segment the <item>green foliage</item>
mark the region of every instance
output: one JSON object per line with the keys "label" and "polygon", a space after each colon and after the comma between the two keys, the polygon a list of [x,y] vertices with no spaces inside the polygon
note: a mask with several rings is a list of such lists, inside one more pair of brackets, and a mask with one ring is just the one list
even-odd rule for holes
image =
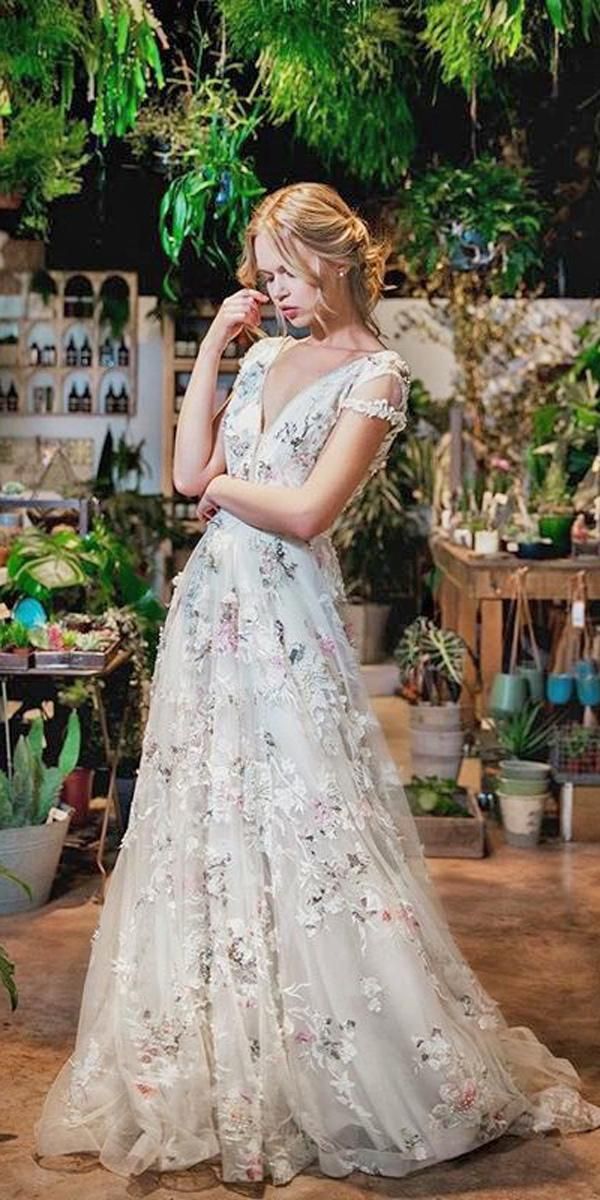
{"label": "green foliage", "polygon": [[471,813],[467,806],[461,803],[457,797],[464,796],[464,790],[457,787],[455,780],[432,776],[422,777],[414,776],[406,788],[406,793],[410,808],[415,816],[452,816],[471,817]]}
{"label": "green foliage", "polygon": [[0,650],[26,649],[29,645],[29,631],[23,624],[18,621],[13,620],[0,624]]}
{"label": "green foliage", "polygon": [[[0,945],[0,983],[7,991],[12,1012],[16,1009],[18,1002],[18,994],[14,977],[14,964],[9,958],[4,947]],[[31,899],[32,895],[30,886],[7,868],[0,864],[0,877],[4,878],[21,887]]]}
{"label": "green foliage", "polygon": [[446,165],[430,169],[414,179],[399,199],[397,241],[400,263],[412,281],[423,282],[429,291],[447,288],[449,276],[456,274],[452,267],[452,255],[458,246],[457,226],[478,232],[487,244],[492,244],[496,251],[493,265],[485,271],[491,293],[513,295],[519,286],[530,277],[541,262],[539,248],[545,210],[533,193],[527,172],[509,168],[488,157],[483,157],[463,168]]}
{"label": "green foliage", "polygon": [[[185,169],[173,179],[163,197],[160,209],[160,232],[163,249],[173,264],[179,263],[184,244],[189,243],[197,255],[204,257],[210,264],[232,270],[239,254],[241,236],[256,203],[265,190],[257,176],[251,159],[242,151],[246,143],[254,135],[262,116],[256,105],[247,109],[227,78],[204,81],[189,101],[187,118],[190,141],[186,148],[181,145],[172,160],[184,163]],[[176,295],[167,277],[166,292],[168,298],[175,299]]]}
{"label": "green foliage", "polygon": [[48,223],[47,208],[54,200],[79,192],[81,184],[81,171],[87,159],[84,149],[87,133],[86,125],[80,121],[68,123],[59,107],[41,100],[16,110],[10,126],[10,136],[0,148],[0,191],[23,195],[21,229],[27,233],[40,237],[46,236]]}
{"label": "green foliage", "polygon": [[463,639],[451,630],[442,630],[429,618],[419,617],[405,629],[394,652],[394,656],[399,668],[400,681],[405,697],[413,702],[431,702],[436,704],[458,700],[462,684],[467,648]]}
{"label": "green foliage", "polygon": [[148,7],[140,3],[134,5],[113,0],[105,0],[99,6],[96,35],[86,48],[86,66],[95,80],[96,102],[91,129],[105,144],[111,136],[122,137],[133,127],[140,107],[146,97],[149,85],[153,82],[159,87],[163,87],[164,79],[157,39],[157,24]]}
{"label": "green foliage", "polygon": [[57,803],[64,779],[78,764],[81,740],[79,720],[76,712],[72,711],[69,716],[65,735],[56,766],[47,767],[43,761],[43,749],[44,739],[42,718],[38,717],[32,722],[29,734],[18,739],[14,754],[12,776],[0,771],[0,828],[14,828],[45,823],[51,807]]}
{"label": "green foliage", "polygon": [[5,0],[0,31],[0,190],[24,195],[21,231],[43,237],[47,234],[47,208],[54,200],[80,191],[88,128],[86,123],[72,118],[76,84],[87,79],[87,91],[94,103],[91,129],[103,143],[130,130],[151,81],[161,87],[162,81],[159,42],[163,33],[145,0],[41,0]]}
{"label": "green foliage", "polygon": [[498,740],[501,750],[512,757],[525,760],[546,757],[549,744],[557,727],[557,719],[553,717],[548,718],[544,714],[544,708],[541,702],[534,703],[528,702],[517,712],[499,723],[498,730]]}
{"label": "green foliage", "polygon": [[555,33],[571,38],[578,32],[589,41],[600,20],[600,3],[596,0],[543,0],[535,5],[522,0],[462,0],[458,14],[455,0],[429,0],[423,6],[425,25],[422,39],[432,55],[438,55],[442,80],[446,83],[458,82],[468,94],[474,87],[489,88],[495,70],[513,59],[523,62],[535,60],[541,45],[548,61],[552,59]]}
{"label": "green foliage", "polygon": [[291,121],[295,132],[327,162],[342,161],[359,179],[390,185],[397,182],[412,156],[416,142],[414,125],[400,76],[401,59],[409,61],[413,43],[403,29],[399,12],[388,5],[387,0],[365,0],[351,5],[334,0],[316,5],[312,0],[296,0],[283,4],[278,0],[217,0],[236,53],[255,62],[270,118],[276,124]]}

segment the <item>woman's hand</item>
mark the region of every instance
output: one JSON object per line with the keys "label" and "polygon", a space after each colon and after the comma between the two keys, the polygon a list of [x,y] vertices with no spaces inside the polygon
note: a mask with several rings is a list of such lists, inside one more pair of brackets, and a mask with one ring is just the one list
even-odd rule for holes
{"label": "woman's hand", "polygon": [[261,321],[261,305],[269,302],[269,297],[257,290],[249,288],[245,288],[226,298],[221,305],[211,325],[207,338],[224,347],[239,334],[245,326],[259,326]]}
{"label": "woman's hand", "polygon": [[198,518],[206,522],[216,515],[219,510],[219,505],[213,502],[206,492],[204,494],[198,503],[196,513]]}

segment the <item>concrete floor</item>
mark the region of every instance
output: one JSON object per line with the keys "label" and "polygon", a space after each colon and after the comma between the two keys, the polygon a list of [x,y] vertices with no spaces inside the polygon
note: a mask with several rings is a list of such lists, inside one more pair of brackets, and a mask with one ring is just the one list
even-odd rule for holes
{"label": "concrete floor", "polygon": [[[494,853],[485,860],[429,860],[457,940],[487,988],[500,1003],[510,1023],[530,1025],[555,1053],[569,1057],[582,1073],[587,1098],[600,1104],[600,957],[598,935],[600,920],[600,846],[547,844],[531,852],[506,849],[497,831],[493,831]],[[0,1155],[0,1197],[4,1200],[118,1200],[156,1195],[156,1200],[175,1200],[182,1193],[211,1193],[210,1200],[222,1200],[227,1191],[256,1196],[276,1191],[270,1185],[222,1186],[210,1167],[161,1176],[150,1172],[129,1181],[112,1175],[84,1156],[35,1163],[32,1152],[32,1128],[48,1086],[71,1049],[91,936],[100,911],[92,899],[94,880],[35,913],[0,920],[0,939],[16,961],[20,1003],[15,1015],[2,1008]],[[507,1137],[471,1155],[397,1181],[356,1175],[344,1181],[327,1180],[309,1172],[296,1178],[285,1190],[291,1200],[349,1200],[370,1195],[436,1200],[600,1200],[600,1131],[571,1137],[552,1135],[524,1141]],[[400,763],[407,759],[400,700],[376,700],[376,709]]]}

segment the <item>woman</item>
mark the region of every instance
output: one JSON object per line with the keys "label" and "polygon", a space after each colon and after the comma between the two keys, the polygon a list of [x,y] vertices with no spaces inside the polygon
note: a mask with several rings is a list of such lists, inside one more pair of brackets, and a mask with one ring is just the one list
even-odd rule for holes
{"label": "woman", "polygon": [[[249,225],[239,277],[244,287],[224,303],[202,345],[179,420],[174,469],[177,490],[196,497],[208,527],[179,580],[161,643],[134,807],[92,949],[75,1052],[51,1089],[37,1131],[42,1154],[95,1151],[106,1166],[123,1174],[175,1169],[218,1158],[223,1179],[288,1181],[311,1162],[333,1177],[358,1170],[395,1176],[462,1154],[507,1131],[577,1130],[600,1125],[600,1112],[578,1096],[578,1077],[568,1061],[555,1059],[526,1028],[510,1030],[459,954],[432,890],[402,786],[369,703],[341,617],[342,583],[327,531],[354,492],[384,463],[392,440],[405,425],[409,370],[395,352],[382,348],[371,313],[381,290],[385,254],[335,191],[317,184],[299,184],[265,198]],[[267,299],[292,327],[310,327],[309,338],[261,338],[246,354],[226,410],[211,420],[221,352],[243,327],[255,328]]]}

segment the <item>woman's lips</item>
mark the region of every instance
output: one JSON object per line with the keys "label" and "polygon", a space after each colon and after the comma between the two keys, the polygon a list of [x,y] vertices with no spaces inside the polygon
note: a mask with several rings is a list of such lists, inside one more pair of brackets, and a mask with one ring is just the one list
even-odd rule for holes
{"label": "woman's lips", "polygon": [[283,307],[282,310],[283,314],[288,317],[292,317],[298,314],[300,310],[296,307]]}

